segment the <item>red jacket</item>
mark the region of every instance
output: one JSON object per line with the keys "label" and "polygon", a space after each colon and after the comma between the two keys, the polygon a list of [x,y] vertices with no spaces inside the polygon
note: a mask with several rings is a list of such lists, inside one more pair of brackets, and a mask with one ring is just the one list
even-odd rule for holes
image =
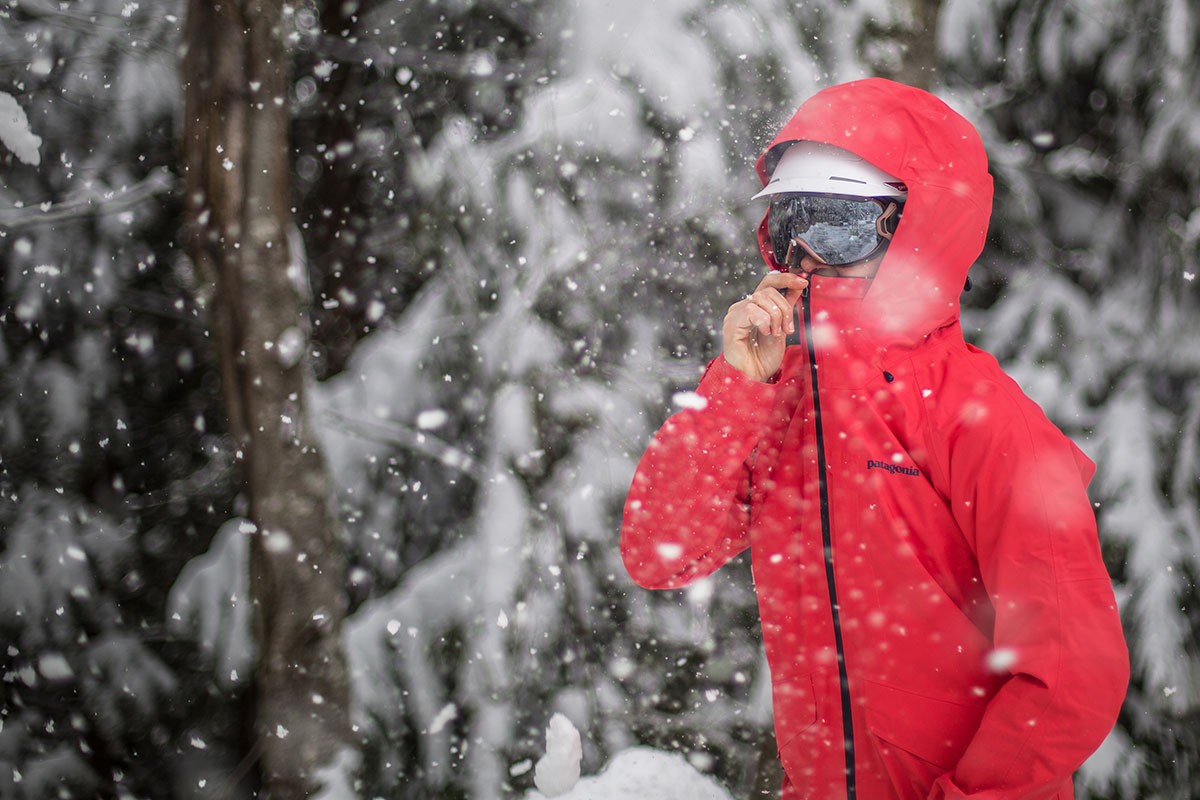
{"label": "red jacket", "polygon": [[[708,405],[669,418],[639,464],[626,504],[620,549],[633,580],[645,588],[675,588],[704,577],[749,546],[774,690],[775,724],[789,798],[933,799],[1071,798],[1071,775],[1111,730],[1128,684],[1128,656],[1086,489],[1095,467],[984,351],[963,342],[958,301],[969,266],[983,249],[993,190],[981,139],[969,123],[927,92],[879,79],[826,88],[800,107],[757,164],[765,184],[781,143],[804,138],[851,150],[908,184],[909,195],[898,230],[874,280],[814,277],[803,301],[803,331],[772,384],[752,381],[717,357],[697,389]],[[763,222],[758,235],[764,259],[776,269]]]}

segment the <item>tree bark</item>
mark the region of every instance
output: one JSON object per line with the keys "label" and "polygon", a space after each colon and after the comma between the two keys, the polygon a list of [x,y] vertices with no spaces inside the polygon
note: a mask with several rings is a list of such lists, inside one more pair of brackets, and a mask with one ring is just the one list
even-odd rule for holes
{"label": "tree bark", "polygon": [[345,613],[344,558],[339,546],[330,483],[307,421],[304,381],[309,343],[305,313],[305,271],[291,255],[287,235],[291,228],[288,123],[288,57],[282,35],[282,0],[189,0],[182,53],[185,104],[184,157],[189,255],[206,281],[211,327],[230,424],[243,465],[249,514],[257,529],[250,542],[250,581],[257,648],[255,733],[264,798],[283,799],[309,797],[317,788],[313,772],[332,763],[349,743],[347,668],[340,644],[340,627]]}
{"label": "tree bark", "polygon": [[928,90],[933,89],[939,82],[939,68],[937,38],[937,24],[943,0],[906,0],[900,7],[900,21],[881,27],[868,23],[864,30],[867,37],[884,46],[875,59],[868,58],[876,75]]}

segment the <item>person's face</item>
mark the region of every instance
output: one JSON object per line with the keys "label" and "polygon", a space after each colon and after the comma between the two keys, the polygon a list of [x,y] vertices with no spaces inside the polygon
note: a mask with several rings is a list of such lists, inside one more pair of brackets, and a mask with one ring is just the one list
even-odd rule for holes
{"label": "person's face", "polygon": [[803,193],[782,193],[772,196],[767,216],[767,228],[777,262],[789,266],[791,270],[833,277],[870,278],[874,276],[900,216],[901,207],[896,201],[874,198],[861,198]]}

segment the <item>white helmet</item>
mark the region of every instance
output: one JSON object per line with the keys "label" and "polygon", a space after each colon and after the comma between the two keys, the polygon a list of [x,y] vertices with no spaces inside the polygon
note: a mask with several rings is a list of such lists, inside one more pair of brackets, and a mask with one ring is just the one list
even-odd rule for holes
{"label": "white helmet", "polygon": [[767,185],[751,199],[777,194],[799,192],[829,194],[857,197],[888,197],[903,202],[908,191],[902,182],[853,153],[835,146],[811,141],[797,141],[789,145],[779,160]]}

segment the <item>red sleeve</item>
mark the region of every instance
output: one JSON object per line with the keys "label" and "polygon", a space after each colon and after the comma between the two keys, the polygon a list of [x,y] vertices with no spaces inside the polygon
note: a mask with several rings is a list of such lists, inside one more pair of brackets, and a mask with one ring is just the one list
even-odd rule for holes
{"label": "red sleeve", "polygon": [[965,404],[947,439],[950,497],[959,524],[973,547],[994,612],[994,647],[988,667],[1009,676],[986,710],[979,729],[953,772],[935,782],[930,800],[1037,800],[1051,797],[1068,786],[1072,774],[1111,731],[1124,697],[1129,677],[1129,659],[1112,587],[1101,557],[1094,514],[1085,489],[1095,467],[1018,389],[992,385],[986,392],[976,385],[977,396]]}
{"label": "red sleeve", "polygon": [[749,459],[761,435],[775,396],[775,386],[749,379],[718,356],[710,364],[696,392],[704,399],[704,407],[687,409],[669,418],[653,439],[638,465],[625,505],[621,538],[621,554],[626,568],[637,585],[652,589],[678,588],[710,574],[749,546],[748,519]]}

